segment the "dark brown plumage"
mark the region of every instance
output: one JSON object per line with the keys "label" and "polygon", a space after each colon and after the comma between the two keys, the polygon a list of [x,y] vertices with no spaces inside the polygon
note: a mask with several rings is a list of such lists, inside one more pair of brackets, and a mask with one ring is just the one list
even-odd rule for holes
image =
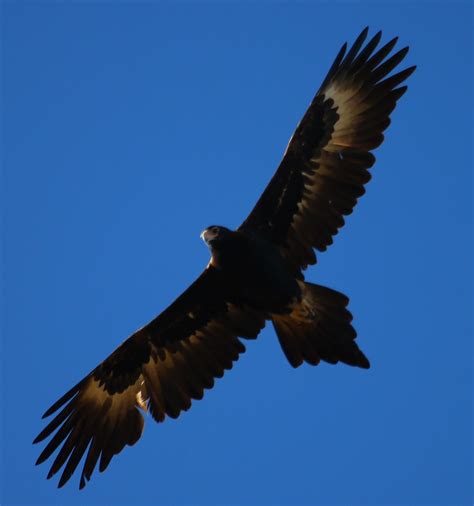
{"label": "dark brown plumage", "polygon": [[251,213],[240,228],[253,228],[279,246],[283,254],[293,266],[295,274],[309,265],[316,263],[316,257],[312,248],[323,251],[333,242],[333,237],[344,224],[344,217],[352,212],[358,198],[365,193],[364,185],[371,179],[369,170],[376,158],[369,152],[383,143],[383,132],[390,124],[389,115],[395,107],[397,100],[406,92],[407,86],[397,87],[415,70],[413,66],[391,76],[386,77],[406,56],[409,48],[403,48],[387,59],[397,40],[393,39],[374,53],[381,38],[381,32],[377,33],[359,53],[368,32],[366,28],[356,40],[349,52],[345,56],[346,44],[340,50],[324,81],[293,135],[278,169]]}
{"label": "dark brown plumage", "polygon": [[322,360],[331,363],[342,362],[367,369],[370,364],[355,342],[356,333],[351,324],[352,316],[347,309],[348,298],[337,291],[304,281],[303,269],[316,262],[315,250],[324,251],[344,223],[344,216],[350,214],[370,177],[368,170],[376,160],[370,152],[383,142],[383,132],[390,123],[389,115],[407,88],[399,85],[416,69],[412,67],[388,76],[407,54],[407,47],[391,55],[396,38],[377,50],[381,37],[380,31],[363,47],[368,32],[365,28],[347,53],[344,45],[292,137],[277,171],[251,213],[236,232],[217,226],[208,227],[201,235],[212,251],[211,261],[199,278],[161,314],[126,340],[103,362],[47,410],[43,417],[55,416],[33,442],[50,439],[36,462],[41,464],[59,448],[48,475],[49,479],[63,467],[59,487],[67,482],[85,454],[79,488],[85,486],[97,465],[102,472],[113,457],[127,445],[133,445],[141,436],[144,420],[140,410],[148,411],[156,421],[177,417],[191,406],[191,399],[199,399],[245,350],[240,338],[255,339],[267,320],[272,321],[285,355],[294,368],[305,362],[315,365]]}

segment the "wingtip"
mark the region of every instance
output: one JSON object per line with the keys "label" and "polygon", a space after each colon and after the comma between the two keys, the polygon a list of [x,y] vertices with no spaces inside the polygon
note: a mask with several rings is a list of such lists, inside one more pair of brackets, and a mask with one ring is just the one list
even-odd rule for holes
{"label": "wingtip", "polygon": [[409,50],[409,46],[406,46],[404,47],[398,51],[398,54],[403,55],[403,58],[408,54]]}
{"label": "wingtip", "polygon": [[79,485],[79,490],[81,490],[85,487],[86,483],[86,480],[84,474],[82,474],[81,477]]}
{"label": "wingtip", "polygon": [[371,365],[369,361],[365,355],[361,352],[360,353],[358,366],[364,369],[370,369]]}
{"label": "wingtip", "polygon": [[356,40],[361,42],[362,43],[365,41],[369,32],[369,26],[367,25],[360,33],[357,38]]}
{"label": "wingtip", "polygon": [[44,462],[45,460],[46,459],[41,457],[43,456],[40,455],[35,462],[36,467],[37,466]]}
{"label": "wingtip", "polygon": [[408,77],[413,74],[413,72],[417,69],[417,65],[413,65],[409,67],[404,71],[407,73],[407,77]]}
{"label": "wingtip", "polygon": [[62,488],[66,483],[69,480],[70,476],[65,477],[64,474],[63,474],[60,479],[57,486],[58,489]]}
{"label": "wingtip", "polygon": [[54,407],[50,407],[45,411],[41,417],[41,419],[44,419],[50,416],[55,410],[56,409],[51,409]]}

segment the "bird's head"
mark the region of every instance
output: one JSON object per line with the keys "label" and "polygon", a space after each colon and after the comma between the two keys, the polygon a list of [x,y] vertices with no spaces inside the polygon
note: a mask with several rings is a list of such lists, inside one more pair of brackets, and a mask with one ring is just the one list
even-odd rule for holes
{"label": "bird's head", "polygon": [[208,247],[212,248],[219,245],[222,241],[226,239],[232,233],[228,228],[221,226],[213,225],[208,227],[201,233],[200,238],[205,242]]}

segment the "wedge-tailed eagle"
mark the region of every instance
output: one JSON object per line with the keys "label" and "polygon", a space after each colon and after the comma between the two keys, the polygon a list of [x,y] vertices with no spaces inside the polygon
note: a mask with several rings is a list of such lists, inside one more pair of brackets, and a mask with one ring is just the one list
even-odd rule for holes
{"label": "wedge-tailed eagle", "polygon": [[315,250],[324,252],[364,192],[364,186],[371,178],[369,171],[375,161],[372,151],[382,143],[384,130],[390,125],[390,114],[408,87],[401,85],[414,70],[414,66],[392,73],[408,53],[408,47],[393,53],[397,38],[380,47],[381,31],[365,43],[369,29],[364,29],[349,50],[343,45],[322,84],[290,140],[278,169],[248,217],[235,231],[219,226],[209,226],[200,235],[211,251],[211,260],[200,276],[168,308],[122,343],[116,350],[46,411],[44,417],[55,416],[35,439],[35,443],[51,438],[36,462],[41,464],[58,449],[47,478],[62,470],[59,488],[68,481],[85,454],[79,486],[84,487],[99,462],[99,471],[104,471],[113,457],[140,438],[144,424],[143,412],[147,411],[160,423],[168,416],[174,418],[190,408],[192,400],[201,398],[246,349],[240,339],[255,339],[268,320],[272,323],[284,353],[292,367],[299,367],[304,361],[315,366],[321,361],[368,368],[369,362],[356,343],[346,296],[335,290],[304,281],[303,270],[316,262]]}

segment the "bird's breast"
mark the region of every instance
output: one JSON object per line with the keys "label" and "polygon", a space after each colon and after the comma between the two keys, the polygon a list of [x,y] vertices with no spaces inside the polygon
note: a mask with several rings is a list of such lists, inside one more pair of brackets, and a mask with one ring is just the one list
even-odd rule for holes
{"label": "bird's breast", "polygon": [[300,298],[300,288],[276,247],[266,242],[262,239],[244,236],[233,240],[218,250],[212,252],[211,264],[221,272],[225,281],[226,289],[230,295],[236,297],[238,302],[249,304],[254,308],[270,313],[276,313],[285,311],[295,299]]}

